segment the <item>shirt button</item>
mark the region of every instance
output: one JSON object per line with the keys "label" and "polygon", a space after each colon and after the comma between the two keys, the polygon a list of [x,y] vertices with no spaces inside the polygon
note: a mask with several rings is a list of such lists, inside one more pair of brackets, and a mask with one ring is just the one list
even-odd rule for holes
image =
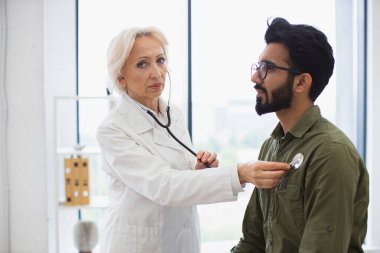
{"label": "shirt button", "polygon": [[191,227],[192,226],[188,223],[184,224],[184,226],[185,229],[190,229]]}
{"label": "shirt button", "polygon": [[327,233],[328,232],[332,232],[333,230],[333,226],[331,225],[327,225],[326,228]]}

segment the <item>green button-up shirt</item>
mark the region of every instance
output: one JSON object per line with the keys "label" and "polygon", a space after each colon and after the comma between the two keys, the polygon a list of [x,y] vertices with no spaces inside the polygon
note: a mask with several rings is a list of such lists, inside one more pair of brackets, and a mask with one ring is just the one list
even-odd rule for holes
{"label": "green button-up shirt", "polygon": [[355,148],[346,135],[330,122],[321,116],[319,107],[315,106],[306,112],[296,125],[285,135],[280,124],[277,125],[270,138],[265,141],[260,151],[259,160],[283,162],[290,163],[295,155],[301,153],[305,157],[299,169],[292,169],[274,189],[261,189],[255,188],[249,203],[247,207],[243,223],[243,236],[238,244],[231,252],[236,253],[254,252],[279,253],[310,252],[331,253],[363,252],[362,245],[365,238],[367,226],[367,211],[369,200],[369,183],[368,174],[364,164]]}

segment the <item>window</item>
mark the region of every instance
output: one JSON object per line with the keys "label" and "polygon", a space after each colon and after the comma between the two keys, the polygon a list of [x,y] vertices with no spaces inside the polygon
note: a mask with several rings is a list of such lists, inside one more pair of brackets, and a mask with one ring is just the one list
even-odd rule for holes
{"label": "window", "polygon": [[158,1],[151,0],[137,1],[127,1],[113,0],[105,2],[100,0],[95,1],[87,0],[79,1],[79,94],[82,96],[105,96],[107,84],[106,59],[106,50],[111,39],[119,33],[123,29],[136,26],[141,27],[154,26],[160,29],[166,36],[169,42],[168,59],[172,83],[172,94],[173,102],[178,103],[185,111],[186,99],[187,75],[187,5],[186,1],[172,1],[168,0]]}
{"label": "window", "polygon": [[[79,5],[78,29],[79,33],[78,37],[79,45],[78,53],[79,65],[79,95],[83,97],[106,96],[107,79],[106,58],[106,53],[110,40],[123,29],[137,26],[141,27],[156,26],[166,35],[169,42],[168,57],[169,70],[172,82],[171,86],[172,92],[171,97],[173,102],[180,106],[186,113],[187,100],[186,96],[187,80],[187,3],[183,1],[172,1],[168,0],[158,1],[153,0],[135,1],[120,1],[80,0]],[[95,133],[101,119],[98,114],[108,108],[104,104],[91,102],[80,102],[79,121],[81,141],[89,145],[96,145]],[[95,168],[91,170],[91,196],[101,200],[107,195],[107,179],[103,173],[99,156],[94,156],[92,160]],[[102,228],[106,211],[106,208],[97,208],[102,202],[91,203],[92,207],[81,209],[81,219],[96,221],[99,228]],[[163,98],[168,99],[168,89],[167,87]]]}
{"label": "window", "polygon": [[[227,1],[209,1],[193,0],[193,27],[192,31],[193,71],[193,142],[199,148],[215,150],[220,156],[222,165],[257,159],[262,142],[268,137],[278,121],[275,114],[257,116],[255,109],[256,93],[250,80],[250,65],[258,61],[259,55],[265,46],[264,36],[267,25],[267,19],[271,17],[283,17],[292,23],[304,23],[313,25],[326,33],[332,46],[335,47],[335,1],[310,1],[306,2],[301,0],[283,1],[242,1],[238,3]],[[244,193],[240,194],[237,202],[199,206],[203,247],[205,252],[225,252],[237,243],[242,234],[241,227],[245,209],[253,189],[252,185],[247,185]],[[326,89],[317,101],[325,117],[335,122],[335,111],[336,85],[334,75]],[[312,10],[300,12],[299,9]],[[322,11],[324,18],[320,19]]]}
{"label": "window", "polygon": [[[347,9],[335,7],[340,2],[331,0],[311,1],[294,0],[242,1],[236,2],[211,0],[207,1],[192,0],[192,42],[192,102],[192,116],[193,142],[197,149],[203,148],[218,152],[222,165],[243,161],[256,159],[262,142],[271,132],[277,121],[274,114],[258,116],[255,111],[255,92],[250,81],[250,67],[258,58],[265,45],[263,37],[266,29],[266,20],[271,17],[284,17],[292,23],[305,23],[315,26],[326,33],[335,52],[339,52],[336,46],[342,39],[339,30],[343,28],[353,30],[350,23],[337,23],[337,13],[344,12],[353,15]],[[132,26],[155,26],[161,29],[169,40],[169,63],[172,80],[172,102],[178,104],[186,113],[187,109],[188,64],[187,60],[188,46],[187,1],[154,0],[134,1],[111,0],[106,2],[101,1],[80,0],[79,5],[79,96],[105,96],[107,87],[105,55],[109,40],[123,29]],[[245,193],[241,194],[237,202],[199,206],[203,247],[203,252],[226,252],[235,244],[241,235],[241,225],[245,209],[253,188],[248,185]],[[341,118],[342,113],[347,113],[346,105],[350,103],[350,108],[354,108],[357,100],[353,98],[354,88],[352,81],[345,89],[353,91],[337,96],[337,92],[344,88],[335,81],[341,76],[334,74],[325,90],[316,102],[320,106],[324,116],[339,126],[346,126],[357,120],[353,115]],[[82,105],[80,114],[81,137],[89,143],[95,143],[94,124],[85,124],[93,121],[91,117],[94,107]],[[104,214],[103,210],[89,209],[82,212],[82,217],[101,221]],[[345,62],[352,62],[352,51],[348,50],[348,54],[341,55],[334,72],[339,72]],[[344,129],[355,143],[356,134],[355,125],[351,128]]]}

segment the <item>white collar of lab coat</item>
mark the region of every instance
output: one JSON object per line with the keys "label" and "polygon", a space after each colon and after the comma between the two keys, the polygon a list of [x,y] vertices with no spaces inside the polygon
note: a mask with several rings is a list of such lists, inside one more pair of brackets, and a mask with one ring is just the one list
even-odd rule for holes
{"label": "white collar of lab coat", "polygon": [[[127,94],[123,92],[119,106],[119,112],[124,120],[126,120],[128,123],[134,130],[138,135],[149,130],[153,128],[155,121],[145,110],[149,110],[149,109],[137,101],[132,98]],[[167,103],[163,98],[159,98],[159,107],[164,116],[165,120],[163,123],[167,123],[167,117],[166,113]],[[172,113],[171,115],[171,120],[178,120]]]}
{"label": "white collar of lab coat", "polygon": [[[142,139],[134,135],[140,135],[148,131],[152,130],[154,142],[160,145],[183,152],[187,152],[184,148],[173,139],[163,138],[163,134],[159,134],[159,130],[154,127],[158,125],[150,115],[146,111],[141,108],[141,104],[134,100],[126,94],[122,95],[117,107],[115,107],[115,112],[118,116],[115,123],[133,138],[139,139],[139,143],[144,146],[150,151],[152,147],[148,143],[143,144],[143,139]],[[178,108],[172,104],[170,114],[172,123],[170,127],[171,131],[179,138],[184,135],[186,130],[183,125],[179,122],[181,115],[178,111]],[[160,98],[159,101],[160,111],[166,112],[167,102]],[[164,115],[165,118],[160,120],[163,124],[167,122],[167,117],[165,112]],[[188,154],[187,154],[190,162],[193,157]],[[191,142],[186,144],[191,146]],[[152,152],[157,152],[157,150]]]}
{"label": "white collar of lab coat", "polygon": [[[127,100],[131,102],[133,104],[140,109],[144,109],[142,110],[147,111],[149,110],[151,111],[156,115],[154,116],[158,116],[158,114],[139,102],[132,98],[126,93],[125,93],[121,96]],[[160,98],[159,99],[159,110],[162,115],[164,115],[164,117],[168,117],[166,115],[167,103],[164,99]]]}

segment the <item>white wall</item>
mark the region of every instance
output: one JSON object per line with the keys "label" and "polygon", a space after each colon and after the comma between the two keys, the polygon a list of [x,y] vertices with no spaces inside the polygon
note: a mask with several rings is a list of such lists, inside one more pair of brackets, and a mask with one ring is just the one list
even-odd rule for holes
{"label": "white wall", "polygon": [[[58,96],[74,96],[76,83],[75,60],[75,0],[45,0],[45,17],[44,28],[45,49],[44,53],[45,69],[45,104],[46,126],[46,157],[47,161],[46,172],[47,179],[46,183],[48,191],[47,194],[48,204],[47,208],[48,226],[48,242],[49,248],[48,252],[58,252],[57,245],[58,229],[56,220],[57,214],[57,205],[56,192],[57,188],[56,175],[59,171],[56,171],[55,150],[54,122],[55,118],[54,105],[54,99]],[[68,234],[73,231],[67,231]]]}
{"label": "white wall", "polygon": [[[44,46],[43,33],[44,21],[43,17],[44,5],[44,0],[14,0],[10,1],[2,0],[2,4],[6,7],[7,36],[6,40],[7,48],[5,55],[5,75],[6,95],[8,99],[7,112],[8,117],[6,139],[6,158],[9,180],[9,222],[2,220],[0,225],[8,234],[4,237],[10,239],[9,249],[7,243],[0,245],[0,252],[31,253],[47,252],[47,246],[46,173],[44,98],[44,69],[43,58]],[[8,207],[0,209],[2,216]],[[2,194],[1,199],[6,198],[6,194]],[[2,109],[2,115],[6,115]],[[0,55],[3,60],[4,55]]]}
{"label": "white wall", "polygon": [[377,248],[380,250],[380,218],[379,214],[380,206],[380,187],[379,183],[380,175],[379,164],[380,150],[379,146],[380,140],[380,115],[379,111],[380,107],[380,101],[379,97],[380,93],[380,35],[379,31],[380,17],[380,1],[376,0],[368,0],[369,7],[368,16],[369,23],[368,24],[368,93],[367,105],[368,111],[367,144],[367,165],[370,175],[370,206],[369,213],[371,221],[368,230],[368,244]]}
{"label": "white wall", "polygon": [[7,163],[6,142],[5,138],[6,134],[6,126],[7,128],[6,120],[7,116],[6,109],[5,82],[5,61],[6,39],[6,29],[5,0],[0,0],[0,110],[0,177],[0,251],[7,251],[9,247],[9,241],[8,230],[9,232],[8,219],[9,189],[8,185],[9,181],[8,180]]}

